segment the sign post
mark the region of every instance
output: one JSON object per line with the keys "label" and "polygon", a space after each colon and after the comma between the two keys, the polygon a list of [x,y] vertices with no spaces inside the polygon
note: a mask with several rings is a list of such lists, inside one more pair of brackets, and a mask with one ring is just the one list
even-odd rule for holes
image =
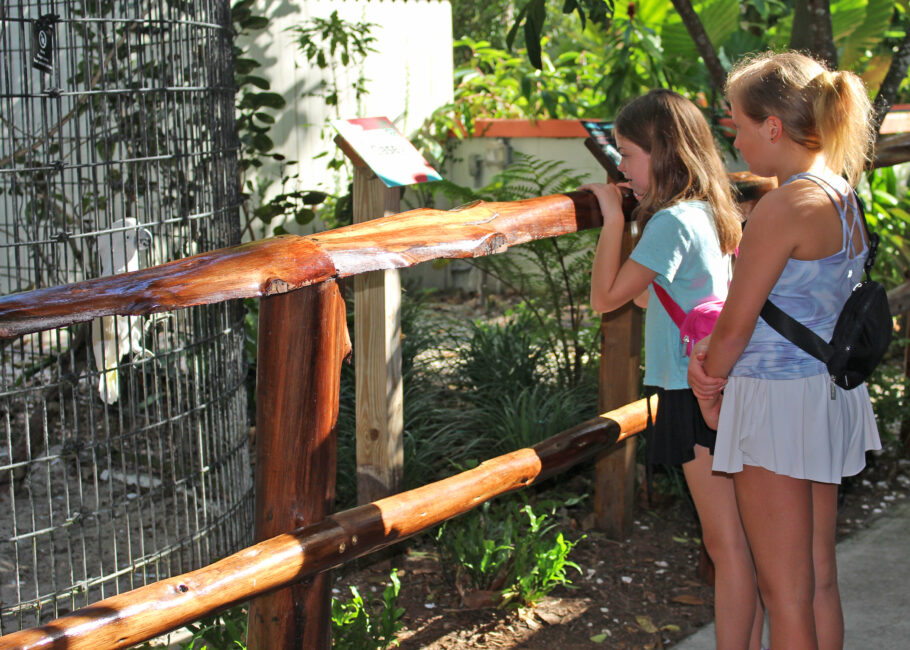
{"label": "sign post", "polygon": [[[357,495],[360,505],[400,492],[403,467],[403,392],[401,370],[401,287],[398,269],[393,269],[356,275],[354,287],[354,351],[355,367]],[[354,223],[371,220],[400,212],[401,188],[406,185],[440,179],[410,142],[400,134],[387,118],[362,118],[332,122],[339,134],[334,140],[354,165],[353,188]]]}

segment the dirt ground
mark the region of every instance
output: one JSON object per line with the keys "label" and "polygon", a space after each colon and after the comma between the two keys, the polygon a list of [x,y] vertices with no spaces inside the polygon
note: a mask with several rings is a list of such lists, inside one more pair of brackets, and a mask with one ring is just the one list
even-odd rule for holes
{"label": "dirt ground", "polygon": [[[346,599],[349,584],[357,584],[362,594],[380,597],[392,566],[397,567],[402,584],[399,605],[405,608],[405,629],[398,635],[404,650],[515,648],[572,650],[582,648],[669,648],[712,619],[712,589],[699,574],[700,546],[699,531],[692,507],[685,498],[654,498],[658,503],[649,507],[642,496],[629,538],[611,541],[593,528],[590,513],[583,509],[574,510],[565,517],[564,533],[573,540],[585,535],[569,557],[582,568],[582,573],[570,570],[571,588],[558,588],[533,609],[511,610],[471,606],[472,594],[460,595],[457,589],[445,580],[432,544],[423,537],[409,542],[395,556],[338,575],[335,597]],[[869,465],[860,476],[844,482],[838,530],[841,538],[867,526],[885,513],[895,502],[910,497],[910,460],[899,458],[893,447],[869,456]],[[583,492],[590,481],[591,468],[583,468],[562,487]]]}

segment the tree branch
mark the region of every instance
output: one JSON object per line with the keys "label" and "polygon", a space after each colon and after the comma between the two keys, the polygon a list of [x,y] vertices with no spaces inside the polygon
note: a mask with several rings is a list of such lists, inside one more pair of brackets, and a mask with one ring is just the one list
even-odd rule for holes
{"label": "tree branch", "polygon": [[722,93],[725,85],[727,73],[719,59],[715,48],[707,34],[700,19],[694,10],[690,0],[672,0],[674,6],[681,18],[696,47],[699,54],[703,60],[708,71],[713,85]]}
{"label": "tree branch", "polygon": [[878,92],[873,104],[874,108],[874,126],[876,132],[880,129],[882,122],[894,103],[901,83],[907,75],[910,64],[910,30],[908,30],[899,46],[894,53],[887,73],[879,88]]}

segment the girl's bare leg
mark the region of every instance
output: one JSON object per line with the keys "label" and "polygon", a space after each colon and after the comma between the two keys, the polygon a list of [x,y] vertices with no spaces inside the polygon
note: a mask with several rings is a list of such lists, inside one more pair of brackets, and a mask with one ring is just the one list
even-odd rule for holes
{"label": "girl's bare leg", "polygon": [[769,647],[793,650],[818,650],[813,605],[814,592],[813,543],[813,489],[810,481],[779,475],[761,467],[745,466],[741,472],[733,475],[734,486],[742,520],[755,562],[762,599],[769,615],[771,637]]}
{"label": "girl's bare leg", "polygon": [[835,551],[835,542],[837,511],[837,484],[812,483],[812,491],[814,522],[813,543],[813,562],[815,579],[814,611],[819,650],[839,650],[843,649],[844,633],[844,624],[838,584]]}
{"label": "girl's bare leg", "polygon": [[760,650],[764,611],[761,606],[752,558],[739,515],[732,479],[729,475],[711,472],[712,456],[707,448],[696,445],[694,460],[684,464],[683,468],[701,523],[703,541],[715,567],[715,625],[718,650],[738,649]]}

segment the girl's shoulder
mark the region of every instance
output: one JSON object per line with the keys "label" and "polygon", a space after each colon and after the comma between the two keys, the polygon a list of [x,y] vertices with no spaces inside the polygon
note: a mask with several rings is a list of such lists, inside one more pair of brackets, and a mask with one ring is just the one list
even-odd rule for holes
{"label": "girl's shoulder", "polygon": [[830,210],[831,201],[827,193],[814,181],[804,178],[799,178],[782,185],[764,195],[758,202],[750,215],[750,222],[757,218],[786,224],[813,218],[820,213]]}
{"label": "girl's shoulder", "polygon": [[695,215],[703,215],[711,213],[710,204],[705,201],[697,200],[684,200],[664,207],[659,210],[653,215],[652,220],[657,218],[672,219],[683,221],[688,217]]}

